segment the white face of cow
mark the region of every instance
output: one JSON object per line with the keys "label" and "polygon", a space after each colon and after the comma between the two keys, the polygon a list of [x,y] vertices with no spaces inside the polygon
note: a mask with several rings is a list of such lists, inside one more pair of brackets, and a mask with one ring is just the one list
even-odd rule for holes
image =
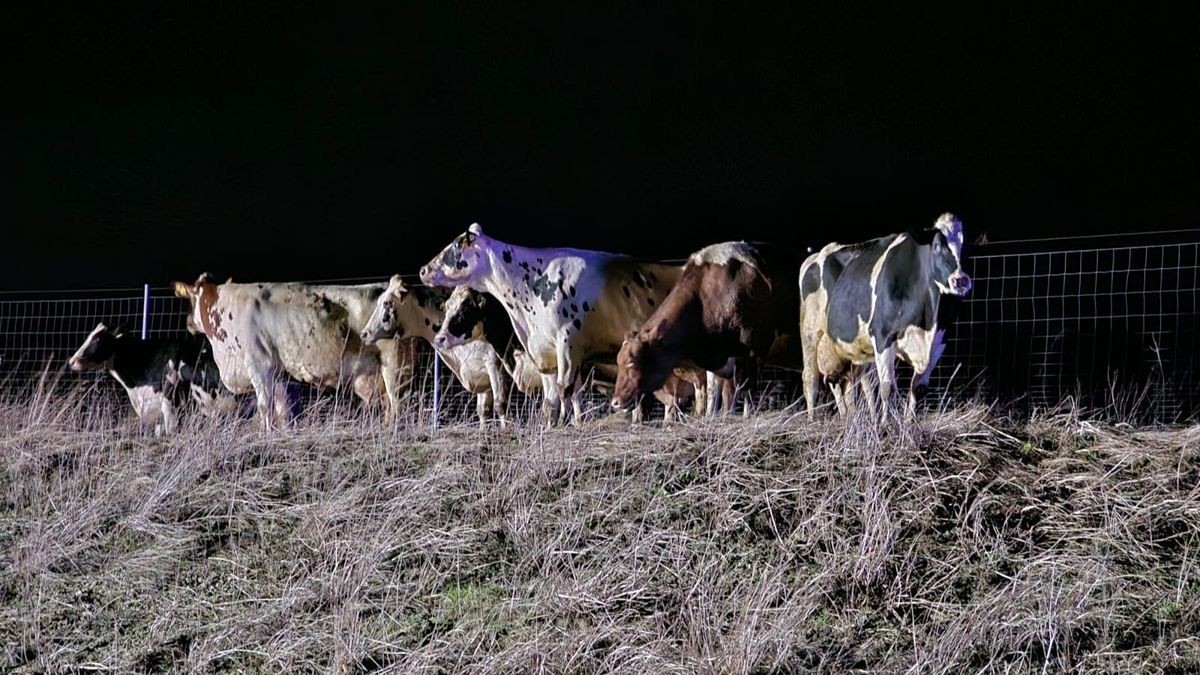
{"label": "white face of cow", "polygon": [[962,268],[962,256],[964,236],[962,222],[952,214],[946,212],[934,223],[937,233],[934,237],[932,259],[934,280],[941,292],[948,295],[966,296],[972,288],[972,281]]}
{"label": "white face of cow", "polygon": [[491,240],[484,236],[480,224],[476,223],[471,225],[468,231],[459,236],[420,270],[420,278],[425,285],[449,287],[453,286],[468,285],[486,276],[490,270],[490,260],[486,250]]}
{"label": "white face of cow", "polygon": [[68,367],[75,372],[105,369],[114,357],[117,335],[101,322],[88,336],[82,345],[68,360]]}
{"label": "white face of cow", "polygon": [[387,288],[381,296],[377,299],[371,315],[361,334],[364,343],[371,344],[379,340],[403,336],[399,335],[404,328],[398,320],[397,305],[406,301],[410,292],[398,275],[392,277]]}

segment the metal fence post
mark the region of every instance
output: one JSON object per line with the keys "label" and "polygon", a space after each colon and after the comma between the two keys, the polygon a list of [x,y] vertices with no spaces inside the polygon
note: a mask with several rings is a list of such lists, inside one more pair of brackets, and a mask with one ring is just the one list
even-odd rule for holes
{"label": "metal fence post", "polygon": [[434,353],[433,376],[433,400],[432,423],[432,427],[435,431],[438,426],[440,407],[440,357],[435,348]]}
{"label": "metal fence post", "polygon": [[148,337],[148,323],[149,315],[150,293],[150,284],[144,284],[142,320],[141,335],[141,340],[146,340]]}

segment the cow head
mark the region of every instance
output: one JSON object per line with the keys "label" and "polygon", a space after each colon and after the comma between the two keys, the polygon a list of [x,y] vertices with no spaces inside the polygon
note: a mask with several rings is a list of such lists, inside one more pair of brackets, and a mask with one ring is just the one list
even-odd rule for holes
{"label": "cow head", "polygon": [[443,322],[434,339],[434,345],[441,349],[445,349],[483,338],[483,328],[484,312],[489,296],[464,286],[459,286],[452,292],[445,305],[445,316]]}
{"label": "cow head", "polygon": [[361,333],[361,337],[364,343],[371,344],[379,340],[403,337],[404,325],[399,321],[398,308],[409,300],[411,292],[399,275],[394,275],[390,280],[387,289],[377,298],[373,311]]}
{"label": "cow head", "polygon": [[630,410],[636,405],[643,394],[654,391],[662,387],[668,377],[672,372],[672,368],[663,365],[660,352],[639,331],[631,331],[626,335],[617,357],[618,372],[613,394],[612,405],[617,410]]}
{"label": "cow head", "polygon": [[456,238],[426,265],[420,269],[420,278],[424,284],[432,286],[450,286],[469,285],[486,275],[490,270],[490,261],[485,247],[490,240],[484,235],[479,223],[471,224],[467,231]]}
{"label": "cow head", "polygon": [[67,365],[73,372],[82,372],[92,370],[102,370],[108,368],[115,354],[117,341],[120,334],[109,329],[104,323],[99,323],[88,336],[82,345],[68,360]]}
{"label": "cow head", "polygon": [[964,239],[962,222],[951,213],[944,213],[936,222],[934,227],[936,231],[931,244],[931,258],[933,279],[940,291],[945,294],[959,296],[966,296],[972,288],[972,280],[962,268],[963,246]]}
{"label": "cow head", "polygon": [[190,308],[187,320],[188,332],[204,334],[212,341],[223,342],[227,336],[222,324],[222,318],[216,306],[219,294],[217,284],[213,283],[209,274],[204,272],[193,284],[178,281],[173,284],[175,296],[190,299]]}

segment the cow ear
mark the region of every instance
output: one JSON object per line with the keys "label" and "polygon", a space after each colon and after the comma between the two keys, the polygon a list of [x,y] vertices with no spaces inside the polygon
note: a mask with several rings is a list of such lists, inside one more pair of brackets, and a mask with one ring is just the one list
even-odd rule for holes
{"label": "cow ear", "polygon": [[468,232],[475,235],[482,235],[483,231],[479,223],[476,222],[471,224],[468,229]]}
{"label": "cow ear", "polygon": [[184,282],[176,281],[173,283],[174,293],[176,297],[187,298],[191,296],[192,286]]}
{"label": "cow ear", "polygon": [[401,280],[398,275],[393,277],[391,284],[391,290],[395,297],[401,298],[410,292],[410,290],[404,283],[402,279]]}

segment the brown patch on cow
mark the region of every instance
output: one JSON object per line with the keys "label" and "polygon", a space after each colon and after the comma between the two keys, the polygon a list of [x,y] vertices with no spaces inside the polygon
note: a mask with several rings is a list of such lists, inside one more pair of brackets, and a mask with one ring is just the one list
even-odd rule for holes
{"label": "brown patch on cow", "polygon": [[[227,337],[227,333],[222,327],[222,319],[217,308],[218,292],[217,286],[209,281],[204,276],[195,285],[196,293],[193,299],[197,306],[197,313],[200,317],[202,332],[212,340],[222,343]],[[233,316],[230,312],[230,321]]]}

